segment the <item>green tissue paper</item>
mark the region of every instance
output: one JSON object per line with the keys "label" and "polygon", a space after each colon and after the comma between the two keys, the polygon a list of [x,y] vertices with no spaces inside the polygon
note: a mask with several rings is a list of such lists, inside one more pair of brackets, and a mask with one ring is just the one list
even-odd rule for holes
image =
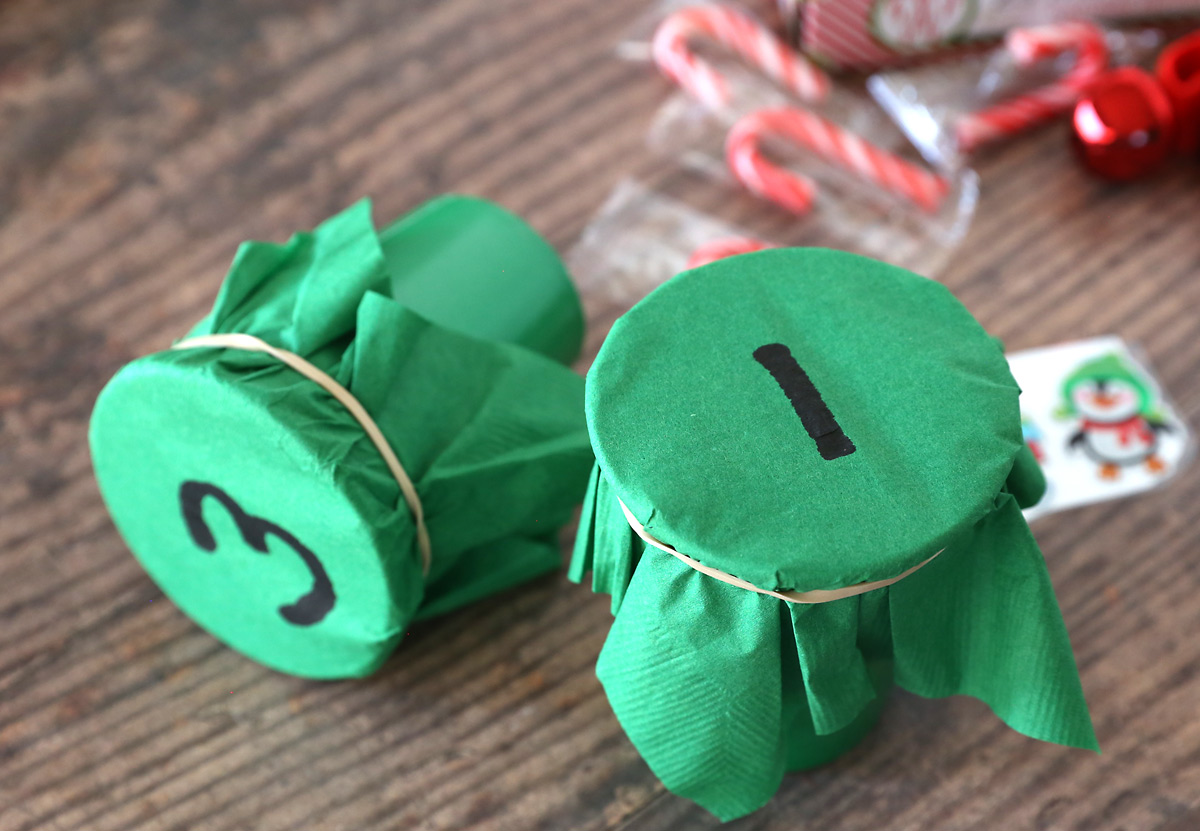
{"label": "green tissue paper", "polygon": [[[1094,750],[1097,745],[1062,618],[1040,552],[1020,512],[1041,497],[1045,480],[1022,440],[1018,394],[1000,346],[943,286],[894,267],[843,252],[817,249],[776,249],[730,258],[675,276],[616,322],[587,377],[586,412],[596,463],[588,488],[569,576],[578,582],[591,570],[593,590],[611,595],[615,619],[596,668],[616,716],[648,764],[669,789],[726,820],[752,812],[771,799],[785,772],[820,765],[847,751],[872,728],[893,682],[921,696],[971,695],[981,699],[1012,728],[1035,738]],[[621,509],[622,502],[649,534],[705,566],[774,592],[838,589],[915,572],[888,586],[822,604],[791,603],[707,575],[637,537]]]}
{"label": "green tissue paper", "polygon": [[389,655],[411,621],[450,610],[559,567],[556,535],[584,488],[592,460],[583,414],[583,380],[565,366],[580,350],[583,316],[569,278],[554,251],[519,219],[488,201],[447,195],[377,232],[365,200],[284,245],[248,241],[241,247],[211,311],[187,337],[241,332],[299,356],[331,376],[365,408],[416,487],[431,541],[431,568],[425,573],[411,508],[363,425],[318,383],[267,353],[210,347],[167,350],[146,356],[122,368],[101,393],[91,420],[90,439],[96,476],[115,523],[141,564],[174,602],[210,633],[272,669],[318,679],[369,674]]}

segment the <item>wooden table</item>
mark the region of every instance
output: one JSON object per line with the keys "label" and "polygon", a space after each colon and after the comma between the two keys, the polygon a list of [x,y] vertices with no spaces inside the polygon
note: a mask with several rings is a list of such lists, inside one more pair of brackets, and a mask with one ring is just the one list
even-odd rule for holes
{"label": "wooden table", "polygon": [[[611,45],[647,3],[642,0],[407,0],[266,0],[195,4],[162,0],[9,0],[0,7],[0,724],[0,829],[7,831],[142,829],[695,829],[717,824],[696,807],[665,792],[618,728],[592,670],[610,621],[607,599],[555,576],[416,628],[380,673],[360,682],[314,683],[270,673],[216,642],[176,611],[138,567],[109,522],[92,477],[84,431],[100,387],[123,362],[166,345],[208,308],[239,240],[282,239],[369,193],[383,221],[449,188],[496,198],[520,213],[565,251],[615,182],[628,173],[687,196],[698,207],[786,240],[789,221],[747,198],[692,183],[643,150],[644,129],[668,87],[644,67],[615,61]],[[924,700],[898,692],[877,731],[848,757],[821,771],[788,777],[776,801],[735,828],[918,831],[1040,829],[1193,831],[1200,820],[1200,466],[1167,487],[1132,500],[1055,515],[1036,525],[1078,656],[1104,755],[1061,749],[1014,734],[974,699]],[[1183,164],[1153,182],[1122,190],[1095,183],[1073,165],[1058,127],[1040,132],[980,161],[985,197],[969,237],[943,278],[990,330],[1016,349],[1113,331],[1141,343],[1193,424],[1200,406],[1200,174]]]}

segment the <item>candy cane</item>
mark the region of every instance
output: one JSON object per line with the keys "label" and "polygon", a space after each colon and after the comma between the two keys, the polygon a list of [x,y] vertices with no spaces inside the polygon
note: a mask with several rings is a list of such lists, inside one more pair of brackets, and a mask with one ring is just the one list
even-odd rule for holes
{"label": "candy cane", "polygon": [[1072,50],[1076,52],[1075,63],[1059,80],[964,116],[955,124],[956,138],[959,149],[969,153],[986,143],[1012,135],[1051,118],[1070,109],[1088,84],[1106,68],[1109,57],[1104,31],[1094,24],[1083,22],[1070,22],[1009,31],[1005,47],[1019,65],[1025,65]]}
{"label": "candy cane", "polygon": [[660,23],[654,35],[652,49],[655,62],[662,72],[710,108],[718,109],[728,102],[730,95],[727,80],[709,64],[691,51],[690,40],[701,37],[713,40],[735,52],[769,77],[795,93],[804,101],[820,101],[829,92],[830,81],[823,71],[789,47],[745,12],[723,5],[702,5],[684,8],[671,14]]}
{"label": "candy cane", "polygon": [[729,132],[726,142],[726,160],[737,179],[753,193],[796,213],[803,214],[811,208],[816,189],[812,180],[769,161],[761,151],[760,142],[767,135],[779,136],[811,151],[828,161],[853,172],[887,192],[897,195],[930,212],[936,212],[949,190],[948,180],[874,145],[818,115],[797,108],[786,107],[755,111],[739,120]]}
{"label": "candy cane", "polygon": [[685,266],[685,270],[695,268],[731,256],[763,250],[776,247],[770,243],[750,237],[735,236],[717,239],[701,245],[692,252]]}

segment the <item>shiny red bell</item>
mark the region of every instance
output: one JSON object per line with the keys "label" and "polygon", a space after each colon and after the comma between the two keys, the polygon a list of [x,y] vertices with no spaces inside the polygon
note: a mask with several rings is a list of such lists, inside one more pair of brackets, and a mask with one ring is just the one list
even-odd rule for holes
{"label": "shiny red bell", "polygon": [[1155,77],[1139,67],[1127,66],[1104,73],[1089,86],[1075,106],[1072,117],[1074,144],[1084,164],[1098,176],[1117,181],[1127,181],[1143,177],[1160,167],[1174,149],[1176,126],[1171,102]]}
{"label": "shiny red bell", "polygon": [[1176,147],[1180,153],[1194,156],[1200,148],[1200,30],[1169,44],[1160,55],[1156,65],[1156,75],[1173,106],[1177,125]]}

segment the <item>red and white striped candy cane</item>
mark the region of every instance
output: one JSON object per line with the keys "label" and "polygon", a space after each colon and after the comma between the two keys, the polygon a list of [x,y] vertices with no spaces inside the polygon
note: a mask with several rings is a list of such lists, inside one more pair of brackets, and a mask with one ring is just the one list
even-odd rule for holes
{"label": "red and white striped candy cane", "polygon": [[785,139],[813,152],[828,161],[855,173],[885,191],[907,200],[929,212],[936,212],[949,190],[949,184],[945,178],[874,145],[818,115],[798,108],[784,107],[756,111],[740,119],[729,132],[726,141],[726,160],[736,178],[753,193],[798,214],[806,213],[812,206],[817,186],[808,178],[773,163],[763,154],[760,143],[764,137],[772,135]]}
{"label": "red and white striped candy cane", "polygon": [[667,16],[659,25],[653,37],[652,49],[655,62],[662,72],[710,108],[719,109],[729,101],[728,82],[716,69],[691,51],[690,41],[694,38],[708,38],[728,48],[753,65],[767,76],[793,92],[805,101],[815,102],[823,99],[831,88],[828,76],[817,66],[793,50],[747,13],[732,7],[720,5],[698,5],[681,9]]}
{"label": "red and white striped candy cane", "polygon": [[1006,39],[1005,47],[1019,65],[1025,65],[1072,50],[1076,52],[1074,64],[1061,78],[1047,85],[1000,102],[960,118],[955,126],[957,145],[962,152],[970,153],[986,143],[1010,136],[1067,111],[1073,106],[1086,86],[1107,67],[1109,56],[1104,30],[1089,22],[1067,22],[1010,31]]}
{"label": "red and white striped candy cane", "polygon": [[773,248],[773,244],[751,237],[734,236],[716,239],[697,247],[691,254],[684,269],[692,269],[728,257]]}

